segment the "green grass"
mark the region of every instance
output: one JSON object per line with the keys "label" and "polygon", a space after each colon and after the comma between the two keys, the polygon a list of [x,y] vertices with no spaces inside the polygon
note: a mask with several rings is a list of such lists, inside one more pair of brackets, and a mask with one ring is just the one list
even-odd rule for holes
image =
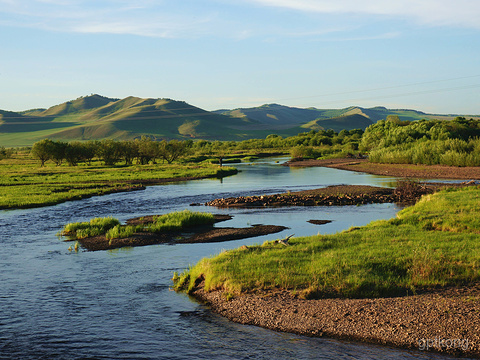
{"label": "green grass", "polygon": [[373,297],[411,294],[420,290],[468,283],[480,280],[480,244],[479,240],[480,224],[476,218],[479,208],[480,187],[452,191],[446,191],[426,197],[416,205],[399,212],[398,218],[387,221],[377,221],[361,228],[354,228],[340,233],[291,239],[288,246],[267,242],[261,245],[224,252],[216,256],[204,259],[180,275],[174,274],[175,289],[191,292],[197,279],[205,279],[205,290],[221,288],[230,293],[238,294],[245,291],[268,290],[281,288],[295,291],[307,298],[335,296],[342,297]]}
{"label": "green grass", "polygon": [[102,235],[111,229],[116,227],[120,225],[120,223],[117,219],[110,217],[104,218],[94,218],[87,222],[80,222],[70,223],[65,226],[62,230],[59,235],[68,237],[71,239],[81,239],[94,236]]}
{"label": "green grass", "polygon": [[215,221],[213,214],[209,213],[195,212],[184,210],[163,215],[155,217],[154,222],[147,227],[147,230],[151,232],[159,232],[174,231],[189,227],[198,225],[213,224]]}
{"label": "green grass", "polygon": [[14,158],[0,160],[0,209],[27,208],[45,206],[82,198],[138,188],[143,184],[154,184],[166,179],[197,178],[204,178],[230,175],[236,173],[236,169],[225,167],[220,169],[218,165],[185,163],[121,166],[105,166],[98,162],[93,162],[91,167],[86,165],[73,167],[67,165],[57,166],[48,162],[45,167],[40,167],[38,162],[25,155],[17,154]]}
{"label": "green grass", "polygon": [[131,236],[135,233],[139,231],[143,230],[143,226],[135,226],[129,225],[125,226],[117,225],[109,229],[105,234],[106,238],[109,240],[116,239],[127,238]]}
{"label": "green grass", "polygon": [[108,240],[120,238],[127,238],[138,232],[144,231],[158,233],[162,233],[172,231],[178,231],[190,227],[200,225],[209,225],[215,222],[214,215],[210,213],[194,212],[187,210],[183,210],[154,217],[154,221],[146,226],[142,225],[121,225],[117,219],[111,217],[99,218],[94,218],[87,222],[78,222],[66,224],[59,234],[61,236],[65,236],[72,240],[79,239],[101,235],[105,235]]}
{"label": "green grass", "polygon": [[469,233],[480,234],[480,191],[469,188],[455,189],[457,190],[448,189],[444,192],[428,195],[424,197],[413,207],[408,208],[399,213],[396,222],[416,225],[427,230],[435,230],[465,233]]}

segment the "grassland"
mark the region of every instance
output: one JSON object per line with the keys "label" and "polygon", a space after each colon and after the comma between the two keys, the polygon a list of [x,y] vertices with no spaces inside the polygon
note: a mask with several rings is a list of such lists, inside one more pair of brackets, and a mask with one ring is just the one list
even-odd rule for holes
{"label": "grassland", "polygon": [[85,165],[73,166],[63,165],[59,166],[49,163],[44,167],[39,167],[39,162],[24,154],[19,154],[10,159],[0,160],[0,209],[28,208],[52,205],[67,201],[115,192],[137,190],[143,189],[145,185],[154,185],[177,180],[227,176],[236,173],[235,169],[226,167],[220,168],[216,165],[204,163],[164,164],[120,166],[107,166],[95,161],[89,166]]}
{"label": "grassland", "polygon": [[231,294],[261,290],[287,289],[306,298],[333,297],[376,297],[412,294],[421,290],[472,283],[480,280],[480,245],[478,238],[480,231],[480,222],[477,215],[480,210],[480,190],[479,186],[441,192],[424,197],[415,205],[401,211],[396,219],[377,221],[361,228],[354,228],[332,235],[321,235],[291,239],[288,247],[270,241],[256,246],[224,252],[216,256],[204,259],[180,275],[175,274],[174,278],[176,290],[193,291],[199,280],[203,278],[206,291],[220,288]]}

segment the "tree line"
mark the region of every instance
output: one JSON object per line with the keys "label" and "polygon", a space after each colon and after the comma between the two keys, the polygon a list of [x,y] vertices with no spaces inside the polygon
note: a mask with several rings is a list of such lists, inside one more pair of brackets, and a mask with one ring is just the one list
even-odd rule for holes
{"label": "tree line", "polygon": [[108,139],[82,142],[77,141],[67,142],[44,139],[34,144],[31,150],[34,157],[40,160],[42,167],[48,160],[60,165],[64,162],[74,166],[81,162],[89,164],[96,157],[108,165],[113,165],[123,161],[126,165],[154,163],[159,160],[169,163],[189,155],[191,161],[202,161],[214,157],[220,158],[230,155],[250,151],[258,153],[265,149],[292,154],[292,158],[321,158],[335,156],[347,156],[368,154],[370,161],[377,162],[426,164],[441,164],[459,166],[480,166],[480,120],[458,117],[452,121],[436,120],[402,121],[396,116],[388,116],[386,120],[381,120],[365,129],[342,130],[338,133],[332,130],[312,130],[284,138],[276,134],[272,134],[263,139],[251,139],[240,141],[177,140],[165,141],[157,141],[148,137],[132,140],[117,141]]}
{"label": "tree line", "polygon": [[175,140],[167,141],[155,141],[147,137],[142,137],[141,139],[118,141],[106,139],[100,141],[96,140],[82,142],[76,141],[70,142],[56,141],[48,139],[44,139],[33,144],[31,154],[40,161],[43,167],[48,160],[52,161],[57,165],[61,165],[65,160],[70,166],[75,166],[82,162],[90,165],[93,158],[98,158],[106,165],[114,165],[120,162],[130,165],[136,160],[136,163],[144,165],[151,162],[155,163],[158,159],[171,163],[180,157],[186,155],[189,149],[187,142]]}

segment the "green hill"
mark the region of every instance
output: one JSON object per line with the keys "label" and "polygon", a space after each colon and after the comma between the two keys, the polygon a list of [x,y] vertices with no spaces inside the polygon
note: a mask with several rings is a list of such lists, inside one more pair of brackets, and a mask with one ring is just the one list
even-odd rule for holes
{"label": "green hill", "polygon": [[306,124],[302,125],[302,128],[313,130],[323,130],[332,129],[337,132],[339,132],[344,129],[364,129],[373,123],[369,118],[361,114],[352,114],[343,116],[326,119],[317,119],[310,122]]}
{"label": "green hill", "polygon": [[341,119],[342,117],[357,114],[362,115],[367,118],[373,123],[386,118],[389,115],[397,115],[402,120],[418,120],[424,118],[435,117],[435,115],[429,115],[419,111],[402,109],[392,110],[384,107],[364,108],[354,106],[341,109],[326,109],[308,108],[304,109],[284,106],[276,104],[269,104],[258,107],[250,108],[242,108],[231,110],[218,110],[217,113],[242,118],[248,118],[265,125],[293,125],[305,124],[314,120],[325,119]]}
{"label": "green hill", "polygon": [[124,99],[113,99],[97,95],[92,95],[57,105],[45,110],[41,109],[30,110],[19,113],[4,111],[0,112],[0,145],[9,146],[21,146],[30,145],[35,142],[46,137],[67,141],[111,138],[112,139],[130,139],[146,135],[159,139],[192,139],[199,138],[204,139],[235,140],[249,138],[250,135],[244,125],[249,122],[238,118],[212,113],[183,102],[169,99],[145,99],[134,97],[128,97]]}
{"label": "green hill", "polygon": [[264,138],[271,133],[286,136],[295,135],[308,129],[332,129],[338,132],[344,129],[364,128],[373,123],[390,115],[397,115],[402,120],[417,120],[423,118],[435,118],[448,119],[457,115],[432,115],[413,110],[392,110],[382,107],[369,108],[351,107],[343,109],[325,109],[289,107],[277,104],[269,104],[253,108],[244,108],[210,112],[181,101],[169,99],[140,98],[131,96],[123,99],[108,98],[97,94],[83,97],[57,105],[47,109],[34,109],[18,112],[0,110],[0,146],[27,146],[47,137],[65,141],[99,139],[109,138],[118,140],[135,138],[146,135],[159,139],[241,140],[252,138]]}

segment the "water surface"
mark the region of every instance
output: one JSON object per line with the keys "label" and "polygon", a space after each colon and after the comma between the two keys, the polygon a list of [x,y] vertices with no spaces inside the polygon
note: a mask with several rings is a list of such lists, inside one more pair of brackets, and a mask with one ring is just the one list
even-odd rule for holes
{"label": "water surface", "polygon": [[[38,209],[7,211],[0,212],[0,359],[384,359],[435,359],[446,358],[436,355],[327,339],[314,339],[236,324],[214,314],[187,296],[170,291],[172,273],[183,270],[203,257],[217,254],[223,250],[274,239],[293,233],[297,236],[337,232],[352,226],[359,226],[376,219],[393,217],[399,209],[393,204],[341,207],[292,207],[280,209],[247,209],[223,210],[201,207],[191,209],[233,214],[234,218],[218,226],[246,226],[257,223],[286,225],[291,228],[281,233],[238,241],[208,244],[159,245],[98,252],[68,252],[69,244],[60,241],[55,235],[67,222],[85,221],[97,216],[114,216],[123,221],[132,217],[187,209],[191,203],[203,203],[218,197],[273,193],[317,188],[321,186],[344,184],[389,185],[393,179],[326,168],[289,169],[271,161],[253,165],[240,165],[242,172],[235,176],[218,180],[205,180],[149,187],[144,191],[108,195]],[[329,219],[332,223],[320,226],[307,223],[308,219]]]}

